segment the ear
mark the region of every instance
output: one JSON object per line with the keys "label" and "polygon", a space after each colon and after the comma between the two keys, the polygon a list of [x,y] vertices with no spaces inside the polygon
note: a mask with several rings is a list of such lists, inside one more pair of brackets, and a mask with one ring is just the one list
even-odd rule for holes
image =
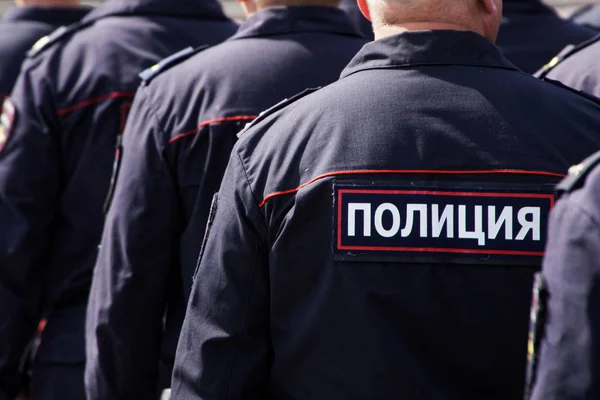
{"label": "ear", "polygon": [[497,5],[495,1],[493,0],[478,0],[480,4],[483,8],[488,14],[493,14],[497,12]]}
{"label": "ear", "polygon": [[358,6],[363,15],[370,21],[371,21],[370,13],[368,8],[367,1],[368,0],[357,0]]}

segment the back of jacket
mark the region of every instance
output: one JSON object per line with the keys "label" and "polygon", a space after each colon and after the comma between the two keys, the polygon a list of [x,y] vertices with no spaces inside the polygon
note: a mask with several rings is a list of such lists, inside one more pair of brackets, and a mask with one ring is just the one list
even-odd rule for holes
{"label": "back of jacket", "polygon": [[62,361],[82,361],[84,356],[83,336],[85,308],[104,217],[103,206],[107,194],[118,135],[122,133],[130,104],[140,81],[138,74],[163,58],[187,46],[219,43],[234,33],[236,26],[224,16],[217,1],[185,0],[112,0],[90,13],[81,23],[61,32],[56,32],[35,48],[24,65],[11,97],[4,103],[0,136],[0,301],[0,377],[13,372],[22,351],[43,312],[49,316],[38,357]]}
{"label": "back of jacket", "polygon": [[544,248],[547,215],[553,202],[552,187],[572,163],[599,148],[600,106],[586,98],[528,76],[506,60],[492,43],[472,32],[424,31],[391,36],[365,45],[335,83],[263,118],[241,135],[225,173],[190,298],[177,355],[173,387],[174,399],[270,398],[275,399],[444,399],[517,400],[523,397],[530,298],[533,274],[539,268]]}
{"label": "back of jacket", "polygon": [[61,26],[68,25],[78,22],[91,10],[87,7],[73,7],[69,8],[55,7],[35,7],[18,7],[8,10],[4,15],[0,24],[0,99],[8,96],[18,76],[19,71],[27,52],[37,40],[50,33]]}
{"label": "back of jacket", "polygon": [[[88,313],[88,363],[86,369],[89,398],[127,399],[136,394],[130,389],[155,378],[158,360],[171,371],[180,330],[213,196],[217,191],[238,132],[267,108],[310,87],[323,86],[335,81],[345,66],[365,43],[343,11],[330,7],[293,6],[267,8],[252,15],[232,38],[219,45],[201,52],[156,76],[149,71],[146,82],[138,90],[124,136],[122,160],[97,262]],[[164,309],[168,315],[163,327]]]}
{"label": "back of jacket", "polygon": [[596,32],[561,18],[548,6],[537,0],[506,0],[503,5],[503,20],[498,37],[497,44],[508,59],[525,72],[532,74],[541,68],[565,47],[569,45],[576,45],[594,36]]}

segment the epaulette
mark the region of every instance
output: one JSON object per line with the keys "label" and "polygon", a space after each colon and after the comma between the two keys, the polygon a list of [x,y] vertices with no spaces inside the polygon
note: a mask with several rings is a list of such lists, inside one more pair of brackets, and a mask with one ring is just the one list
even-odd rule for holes
{"label": "epaulette", "polygon": [[566,59],[574,54],[595,43],[600,40],[600,34],[594,37],[583,42],[577,45],[569,45],[564,48],[560,53],[547,63],[541,70],[537,72],[534,76],[539,78],[543,78],[558,65]]}
{"label": "epaulette", "polygon": [[163,72],[169,69],[173,66],[180,63],[194,55],[205,50],[210,46],[206,45],[196,48],[188,47],[160,61],[156,64],[140,73],[139,76],[143,82],[147,84],[157,76]]}
{"label": "epaulette", "polygon": [[568,20],[575,22],[578,18],[590,11],[593,8],[594,4],[588,4],[581,7],[575,11],[569,16]]}
{"label": "epaulette", "polygon": [[41,38],[37,41],[27,53],[27,57],[32,58],[36,56],[53,45],[61,40],[90,25],[95,21],[87,21],[85,22],[80,22],[66,26],[62,26],[58,28],[48,35]]}
{"label": "epaulette", "polygon": [[556,188],[557,195],[560,197],[562,194],[569,193],[583,186],[588,175],[600,162],[600,151],[599,151],[585,159],[582,163],[569,167],[568,176],[559,183]]}
{"label": "epaulette", "polygon": [[321,89],[321,87],[314,88],[310,88],[306,89],[299,93],[289,98],[285,99],[268,109],[260,113],[258,117],[249,123],[237,134],[238,138],[242,135],[249,129],[267,117],[295,102],[304,97],[317,91]]}
{"label": "epaulette", "polygon": [[543,81],[559,87],[586,98],[587,99],[599,105],[600,105],[600,98],[599,98],[584,91],[575,89],[562,83],[562,82],[545,77],[542,78]]}

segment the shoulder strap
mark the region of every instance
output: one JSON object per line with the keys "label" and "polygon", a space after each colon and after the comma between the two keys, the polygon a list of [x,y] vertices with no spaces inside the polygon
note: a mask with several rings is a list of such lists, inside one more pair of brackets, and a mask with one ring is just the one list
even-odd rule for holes
{"label": "shoulder strap", "polygon": [[289,98],[285,99],[268,109],[260,113],[258,117],[251,122],[246,125],[243,130],[238,133],[238,138],[242,136],[246,131],[267,117],[282,109],[304,97],[321,89],[321,86],[316,88],[309,88]]}
{"label": "shoulder strap", "polygon": [[575,89],[562,83],[562,82],[545,77],[543,77],[542,80],[553,85],[569,91],[578,95],[582,96],[598,105],[600,105],[600,98],[599,98],[584,91]]}
{"label": "shoulder strap", "polygon": [[194,55],[203,51],[210,46],[206,45],[194,49],[190,46],[160,61],[156,64],[140,73],[139,76],[142,80],[143,83],[147,84],[157,76],[163,72],[180,63]]}
{"label": "shoulder strap", "polygon": [[558,65],[566,59],[600,40],[600,35],[598,35],[581,43],[577,45],[568,45],[555,57],[539,71],[534,75],[539,78],[543,78]]}
{"label": "shoulder strap", "polygon": [[584,160],[582,163],[572,166],[569,170],[568,176],[560,182],[556,188],[557,194],[559,197],[564,194],[573,192],[575,190],[583,186],[588,175],[600,162],[600,151],[599,151]]}
{"label": "shoulder strap", "polygon": [[27,57],[33,58],[40,54],[45,50],[51,47],[55,44],[66,38],[71,36],[78,31],[94,23],[96,21],[92,20],[90,21],[80,22],[66,26],[62,26],[58,28],[50,34],[39,39],[32,47],[27,53]]}

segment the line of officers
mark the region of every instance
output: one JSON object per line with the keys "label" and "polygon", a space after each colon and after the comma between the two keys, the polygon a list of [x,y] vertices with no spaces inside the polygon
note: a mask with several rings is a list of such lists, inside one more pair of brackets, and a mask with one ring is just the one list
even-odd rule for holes
{"label": "line of officers", "polygon": [[[340,4],[335,0],[240,0],[247,18],[240,26],[225,16],[216,0],[111,0],[92,10],[73,0],[55,3],[23,0],[0,22],[0,90],[5,98],[0,119],[0,399],[155,399],[170,387],[172,399],[499,399],[600,399],[600,167],[600,99],[600,45],[598,8],[588,6],[574,17],[586,27],[562,19],[537,0],[361,0]],[[558,200],[548,223],[542,206],[542,218],[514,221],[532,229],[514,240],[512,210],[531,210]],[[431,237],[426,226],[435,217],[442,227]],[[482,217],[482,207],[507,213]],[[453,207],[459,210],[457,235],[453,230]],[[483,243],[467,232],[489,235]],[[448,213],[426,214],[445,205]]]}

